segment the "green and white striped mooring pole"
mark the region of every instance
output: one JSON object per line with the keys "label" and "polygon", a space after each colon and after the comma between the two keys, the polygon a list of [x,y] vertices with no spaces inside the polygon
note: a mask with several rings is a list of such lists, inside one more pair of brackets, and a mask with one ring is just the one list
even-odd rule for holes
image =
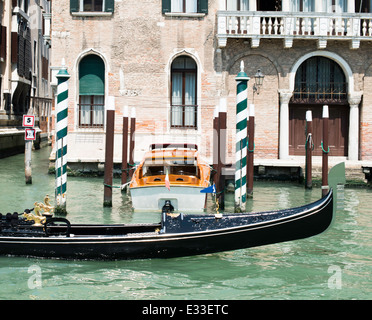
{"label": "green and white striped mooring pole", "polygon": [[64,60],[62,60],[62,67],[56,76],[57,78],[57,94],[56,117],[56,137],[55,141],[56,145],[55,175],[55,198],[56,202],[55,213],[67,214],[66,207],[67,172],[67,143],[68,121],[68,81],[70,77],[65,66]]}
{"label": "green and white striped mooring pole", "polygon": [[247,168],[247,105],[248,95],[247,86],[249,78],[244,71],[244,63],[242,60],[240,67],[240,71],[235,79],[237,83],[236,117],[236,154],[235,183],[235,212],[241,212],[245,211],[246,201],[246,186],[247,178],[246,180]]}

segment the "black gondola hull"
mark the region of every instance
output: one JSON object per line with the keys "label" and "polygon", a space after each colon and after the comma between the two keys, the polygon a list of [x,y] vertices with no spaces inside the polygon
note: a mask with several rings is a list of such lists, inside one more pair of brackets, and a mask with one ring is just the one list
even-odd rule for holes
{"label": "black gondola hull", "polygon": [[135,227],[128,225],[95,226],[91,225],[71,225],[70,236],[61,235],[57,236],[0,236],[0,254],[73,259],[130,259],[153,258],[165,258],[196,255],[247,248],[300,239],[316,235],[326,230],[331,223],[333,216],[333,203],[332,190],[328,195],[315,203],[298,208],[251,214],[239,214],[225,215],[221,218],[217,218],[213,215],[185,215],[171,216],[164,214],[161,224],[152,224]]}

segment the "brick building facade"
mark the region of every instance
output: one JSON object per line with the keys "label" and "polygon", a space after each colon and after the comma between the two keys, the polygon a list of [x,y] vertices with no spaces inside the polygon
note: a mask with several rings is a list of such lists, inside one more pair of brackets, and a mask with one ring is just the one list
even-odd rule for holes
{"label": "brick building facade", "polygon": [[[306,108],[313,110],[315,126],[319,125],[320,109],[325,104],[330,105],[331,131],[331,156],[353,161],[372,160],[371,128],[372,124],[372,93],[367,87],[372,82],[371,65],[372,16],[369,3],[357,1],[318,1],[286,0],[279,1],[241,0],[207,0],[89,1],[72,0],[53,2],[52,36],[53,44],[52,68],[55,76],[64,58],[71,77],[69,81],[69,120],[68,161],[71,166],[91,163],[93,168],[104,161],[105,114],[107,97],[114,96],[116,116],[114,162],[121,162],[121,126],[124,105],[136,110],[136,140],[135,161],[139,161],[150,143],[169,142],[188,142],[198,144],[203,155],[212,161],[213,113],[216,105],[227,105],[227,163],[234,163],[236,78],[241,60],[245,62],[245,71],[251,79],[248,86],[248,100],[256,106],[256,159],[291,160],[304,154],[304,121]],[[266,77],[258,94],[253,93],[254,75],[259,68]],[[315,132],[315,153],[319,155],[321,137]]]}

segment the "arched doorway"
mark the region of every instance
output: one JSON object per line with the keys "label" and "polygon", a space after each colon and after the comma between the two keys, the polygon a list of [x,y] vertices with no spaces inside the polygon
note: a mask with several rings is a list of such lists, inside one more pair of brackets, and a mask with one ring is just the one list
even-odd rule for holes
{"label": "arched doorway", "polygon": [[321,143],[322,137],[322,105],[329,105],[329,114],[330,118],[329,125],[329,143],[331,156],[348,156],[349,108],[347,94],[347,83],[345,75],[342,69],[334,60],[321,56],[314,56],[304,61],[299,67],[296,72],[294,88],[293,94],[289,104],[289,155],[305,155],[305,143],[306,139],[305,132],[305,115],[307,110],[311,110],[313,117],[313,132],[314,148],[313,155],[322,155]]}

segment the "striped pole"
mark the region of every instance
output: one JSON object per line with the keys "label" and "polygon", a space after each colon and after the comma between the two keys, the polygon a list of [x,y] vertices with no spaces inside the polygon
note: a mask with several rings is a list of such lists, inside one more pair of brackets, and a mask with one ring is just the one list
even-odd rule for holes
{"label": "striped pole", "polygon": [[55,191],[56,207],[55,212],[66,214],[66,200],[67,178],[67,142],[68,120],[68,80],[70,77],[65,66],[64,60],[62,60],[62,67],[56,76],[57,78],[57,94],[56,117],[56,149],[55,172],[56,172]]}
{"label": "striped pole", "polygon": [[240,71],[235,79],[237,83],[236,129],[236,150],[235,189],[235,212],[240,212],[245,211],[246,199],[246,193],[247,149],[247,105],[248,95],[247,86],[249,78],[244,71],[244,63],[242,60],[240,67]]}

